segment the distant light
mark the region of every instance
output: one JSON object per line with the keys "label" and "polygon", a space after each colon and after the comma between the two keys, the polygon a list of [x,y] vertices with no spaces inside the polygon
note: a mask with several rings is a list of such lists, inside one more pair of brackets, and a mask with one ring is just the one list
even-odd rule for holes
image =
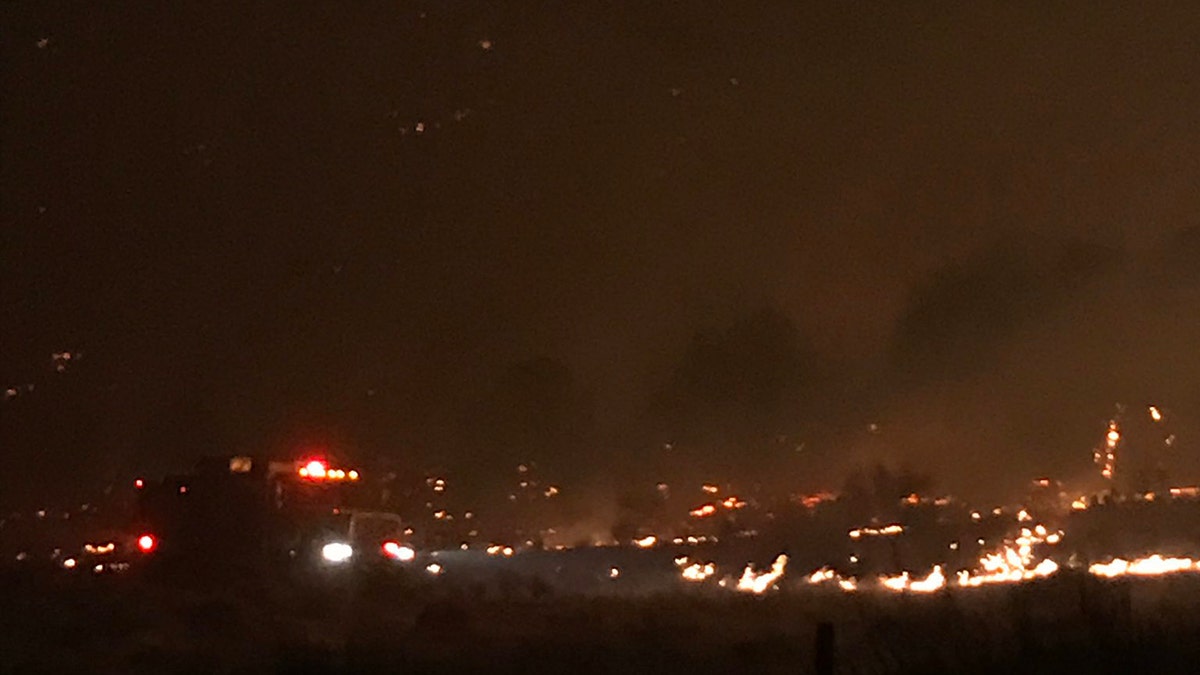
{"label": "distant light", "polygon": [[102,564],[98,564],[93,567],[93,573],[94,573],[98,574],[103,572],[104,567]]}
{"label": "distant light", "polygon": [[614,579],[620,577],[620,572],[619,568],[614,566],[610,568],[609,573],[609,577]]}
{"label": "distant light", "polygon": [[317,478],[325,478],[327,467],[325,463],[319,460],[313,460],[308,462],[305,466],[300,469],[300,474],[302,477]]}
{"label": "distant light", "polygon": [[323,560],[333,563],[339,563],[344,562],[350,558],[353,554],[353,550],[351,546],[343,542],[333,542],[324,545],[321,552]]}
{"label": "distant light", "polygon": [[396,560],[403,562],[407,562],[412,561],[415,557],[415,551],[410,547],[401,545],[394,541],[385,541],[382,546],[383,552],[388,556]]}
{"label": "distant light", "polygon": [[74,569],[77,563],[74,558],[67,558],[62,562],[62,566],[66,569]]}
{"label": "distant light", "polygon": [[431,574],[436,576],[441,574],[443,572],[443,568],[440,564],[436,563],[432,563],[426,567],[426,571]]}
{"label": "distant light", "polygon": [[136,489],[140,489],[144,488],[144,483],[143,479],[139,478],[137,478],[134,483]]}
{"label": "distant light", "polygon": [[635,545],[641,548],[649,548],[654,546],[657,542],[657,537],[653,535],[650,535],[640,539],[634,540]]}
{"label": "distant light", "polygon": [[350,480],[359,480],[359,472],[356,470],[350,470],[347,474]]}
{"label": "distant light", "polygon": [[138,538],[137,545],[139,550],[144,553],[149,553],[155,550],[158,544],[157,538],[150,534],[144,534]]}

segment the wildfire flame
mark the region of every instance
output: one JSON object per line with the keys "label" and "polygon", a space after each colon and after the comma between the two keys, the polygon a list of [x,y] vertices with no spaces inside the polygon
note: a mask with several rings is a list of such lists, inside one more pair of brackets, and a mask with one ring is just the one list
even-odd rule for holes
{"label": "wildfire flame", "polygon": [[696,563],[686,567],[681,571],[681,575],[684,580],[695,582],[702,582],[715,574],[715,565],[710,562],[704,564]]}
{"label": "wildfire flame", "polygon": [[1112,578],[1129,575],[1136,576],[1156,576],[1175,573],[1200,571],[1200,561],[1196,561],[1190,558],[1168,558],[1155,554],[1150,556],[1129,561],[1118,558],[1109,563],[1099,563],[1093,564],[1088,568],[1091,574],[1107,578]]}
{"label": "wildfire flame", "polygon": [[779,580],[784,574],[788,560],[786,554],[780,554],[773,563],[770,571],[755,574],[753,565],[748,564],[737,584],[737,589],[741,591],[762,594]]}

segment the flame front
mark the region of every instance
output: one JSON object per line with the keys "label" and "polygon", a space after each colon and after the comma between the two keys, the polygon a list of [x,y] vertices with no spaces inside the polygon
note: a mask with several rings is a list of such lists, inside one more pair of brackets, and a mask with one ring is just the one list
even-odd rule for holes
{"label": "flame front", "polygon": [[780,554],[773,563],[770,571],[756,574],[752,565],[748,564],[737,584],[737,589],[741,591],[762,594],[779,580],[784,574],[788,560],[786,554]]}
{"label": "flame front", "polygon": [[1170,558],[1155,554],[1150,556],[1129,561],[1118,558],[1109,563],[1100,563],[1092,564],[1089,568],[1089,572],[1094,575],[1107,578],[1114,578],[1124,576],[1157,576],[1176,573],[1200,571],[1200,561],[1196,561],[1190,558]]}

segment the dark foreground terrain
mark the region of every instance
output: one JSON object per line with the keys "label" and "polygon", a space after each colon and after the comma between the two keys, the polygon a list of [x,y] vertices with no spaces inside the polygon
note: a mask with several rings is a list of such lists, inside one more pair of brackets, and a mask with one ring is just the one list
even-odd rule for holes
{"label": "dark foreground terrain", "polygon": [[143,572],[109,576],[26,570],[6,571],[0,587],[0,672],[183,673],[558,672],[587,673],[813,673],[816,627],[823,621],[834,626],[836,673],[1193,673],[1200,661],[1200,579],[1186,577],[1106,583],[1070,574],[1023,586],[950,591],[928,596],[836,593],[787,585],[771,595],[749,597],[716,588],[680,588],[657,593],[620,591],[588,597],[565,594],[524,580],[488,587],[420,574],[296,575],[286,578],[225,569],[166,575]]}

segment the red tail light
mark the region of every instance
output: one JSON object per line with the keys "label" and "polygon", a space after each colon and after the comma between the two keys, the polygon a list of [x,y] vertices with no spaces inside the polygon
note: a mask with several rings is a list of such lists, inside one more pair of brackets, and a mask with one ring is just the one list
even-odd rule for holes
{"label": "red tail light", "polygon": [[150,534],[144,534],[138,538],[137,543],[138,549],[143,553],[149,553],[154,551],[158,544],[157,538]]}
{"label": "red tail light", "polygon": [[388,540],[382,544],[382,550],[385,555],[393,559],[403,562],[411,561],[415,557],[415,553],[412,548],[402,545],[397,542]]}

